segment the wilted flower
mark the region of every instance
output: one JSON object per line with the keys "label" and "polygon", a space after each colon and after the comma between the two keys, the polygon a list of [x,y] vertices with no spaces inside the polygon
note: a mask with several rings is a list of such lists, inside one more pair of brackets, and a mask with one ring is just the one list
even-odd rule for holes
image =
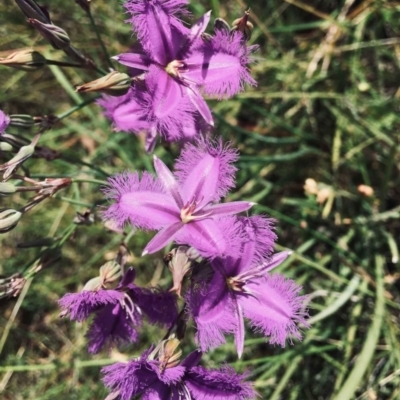
{"label": "wilted flower", "polygon": [[175,339],[163,342],[154,349],[147,350],[138,358],[126,363],[118,363],[102,368],[104,376],[103,380],[106,386],[112,391],[106,400],[116,399],[121,400],[130,400],[133,396],[141,395],[143,399],[160,400],[170,399],[195,400],[213,399],[218,400],[238,400],[253,399],[257,396],[251,384],[245,381],[247,374],[237,374],[232,368],[226,367],[216,370],[209,370],[198,365],[203,354],[198,351],[191,352],[181,363],[179,360],[180,352],[174,353],[173,351],[176,347]]}
{"label": "wilted flower", "polygon": [[145,171],[140,178],[138,173],[124,173],[115,176],[109,180],[110,187],[106,191],[108,198],[115,201],[104,214],[105,219],[116,220],[120,226],[129,221],[134,227],[159,231],[145,248],[143,254],[153,253],[161,249],[173,240],[177,243],[195,247],[201,255],[208,257],[227,254],[237,243],[238,238],[235,232],[235,219],[229,216],[250,209],[254,203],[243,201],[224,203],[218,203],[234,185],[234,174],[236,169],[232,164],[237,158],[236,151],[223,146],[221,142],[214,143],[207,140],[199,140],[196,145],[186,144],[176,163],[174,175],[162,161],[154,156],[154,166],[158,176],[157,178]]}
{"label": "wilted flower", "polygon": [[107,94],[115,96],[119,96],[123,95],[127,93],[131,85],[131,78],[127,74],[121,73],[117,71],[113,71],[103,77],[80,86],[77,86],[76,91],[79,92],[89,92],[98,91],[103,92]]}
{"label": "wilted flower", "polygon": [[0,135],[4,133],[4,132],[8,126],[10,122],[10,117],[7,115],[1,110],[0,111]]}
{"label": "wilted flower", "polygon": [[90,314],[95,313],[95,317],[87,334],[89,340],[88,349],[90,353],[97,353],[107,343],[118,346],[124,343],[135,342],[138,338],[137,330],[141,325],[143,312],[148,316],[150,323],[169,324],[175,321],[177,316],[176,299],[172,294],[150,289],[140,288],[132,283],[135,277],[135,271],[132,267],[127,271],[115,289],[105,289],[110,283],[114,281],[115,275],[119,275],[117,267],[107,263],[100,271],[100,277],[91,279],[80,293],[68,293],[59,300],[59,304],[62,309],[61,316],[69,315],[71,319],[81,322],[88,318]]}
{"label": "wilted flower", "polygon": [[27,71],[32,71],[41,68],[46,65],[46,61],[45,57],[38,52],[33,50],[21,50],[23,51],[18,51],[11,54],[8,57],[0,59],[0,65],[3,65],[14,68]]}
{"label": "wilted flower", "polygon": [[198,332],[196,338],[202,350],[206,350],[219,345],[225,342],[224,334],[233,333],[239,357],[243,353],[244,339],[244,317],[250,320],[253,326],[270,339],[270,343],[284,346],[286,340],[292,336],[300,340],[301,336],[297,324],[305,324],[306,311],[302,308],[306,297],[298,295],[301,289],[294,281],[290,280],[279,274],[269,275],[270,271],[285,260],[290,252],[277,253],[270,258],[268,256],[272,249],[275,236],[268,221],[259,216],[252,219],[243,219],[244,228],[248,235],[248,240],[242,245],[241,255],[237,257],[216,258],[210,262],[215,274],[209,282],[195,281],[186,297],[189,311],[196,323]]}

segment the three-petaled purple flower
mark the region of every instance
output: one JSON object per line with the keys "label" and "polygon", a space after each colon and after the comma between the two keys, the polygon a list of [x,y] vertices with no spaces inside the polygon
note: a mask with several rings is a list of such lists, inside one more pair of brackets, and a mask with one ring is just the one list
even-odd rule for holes
{"label": "three-petaled purple flower", "polygon": [[1,109],[0,111],[0,135],[4,133],[4,132],[8,126],[10,122],[10,120],[9,116],[5,114]]}
{"label": "three-petaled purple flower", "polygon": [[82,322],[95,312],[95,317],[87,334],[88,340],[88,349],[90,353],[98,353],[107,343],[118,346],[125,343],[136,342],[138,338],[137,329],[141,326],[143,313],[147,315],[151,323],[158,323],[164,325],[168,325],[174,322],[177,316],[176,297],[170,293],[162,292],[156,289],[152,290],[138,287],[132,283],[135,277],[135,270],[131,267],[124,275],[116,289],[107,289],[85,290],[79,293],[67,293],[58,301],[62,311],[61,316],[69,315],[71,320]]}
{"label": "three-petaled purple flower", "polygon": [[[270,275],[269,272],[284,261],[290,253],[286,251],[262,258],[262,254],[268,255],[272,248],[275,236],[271,231],[268,235],[268,222],[259,217],[243,220],[248,236],[248,240],[242,244],[241,255],[237,257],[216,258],[211,261],[211,266],[214,271],[212,278],[208,283],[195,282],[186,297],[189,312],[195,321],[197,326],[196,340],[203,351],[217,346],[225,342],[224,335],[233,333],[239,358],[243,352],[244,342],[244,317],[250,320],[253,326],[270,339],[270,343],[284,346],[287,339],[293,337],[301,340],[301,335],[298,327],[299,323],[307,326],[306,320],[307,312],[304,308],[305,296],[298,295],[302,288],[292,281],[279,274]],[[263,237],[266,244],[260,243]],[[264,235],[259,234],[264,230]]]}
{"label": "three-petaled purple flower", "polygon": [[[241,33],[217,30],[214,36],[204,34],[209,21],[211,12],[207,13],[189,29],[184,26],[174,14],[186,14],[186,2],[179,0],[127,0],[125,6],[132,16],[130,20],[140,42],[133,52],[120,54],[114,58],[120,63],[129,67],[132,75],[138,77],[133,89],[122,99],[116,101],[109,98],[101,99],[100,104],[106,109],[106,115],[112,119],[117,129],[138,132],[143,130],[147,132],[147,150],[151,151],[155,144],[156,134],[160,133],[166,140],[192,139],[199,127],[199,116],[209,125],[213,126],[213,117],[200,91],[219,98],[232,96],[243,89],[245,83],[256,85],[249,72],[248,67],[250,53],[255,51],[256,46],[247,47]],[[127,118],[127,112],[132,118]]]}
{"label": "three-petaled purple flower", "polygon": [[209,370],[198,365],[202,355],[200,351],[195,351],[190,354],[181,362],[169,362],[162,353],[157,358],[157,351],[150,349],[142,354],[140,358],[132,360],[128,363],[119,363],[102,368],[104,375],[103,382],[112,391],[106,400],[116,399],[121,400],[130,400],[133,396],[140,395],[143,400],[163,400],[167,399],[182,400],[203,400],[207,399],[220,400],[240,400],[253,399],[257,396],[251,384],[244,381],[248,375],[235,373],[232,368],[224,367],[218,370]]}
{"label": "three-petaled purple flower", "polygon": [[175,165],[175,173],[172,173],[162,161],[155,157],[154,164],[158,177],[145,172],[140,178],[139,173],[126,173],[117,175],[109,180],[110,187],[106,191],[109,198],[115,201],[104,214],[104,218],[116,221],[120,227],[128,221],[136,227],[159,231],[145,248],[143,254],[153,253],[161,249],[173,240],[177,243],[192,246],[198,250],[200,254],[206,257],[224,256],[239,250],[240,233],[236,229],[236,219],[233,215],[249,209],[254,203],[243,201],[224,203],[218,203],[234,185],[234,174],[236,169],[232,164],[237,158],[236,151],[223,146],[221,142],[214,143],[207,140],[200,140],[194,145],[187,142]]}

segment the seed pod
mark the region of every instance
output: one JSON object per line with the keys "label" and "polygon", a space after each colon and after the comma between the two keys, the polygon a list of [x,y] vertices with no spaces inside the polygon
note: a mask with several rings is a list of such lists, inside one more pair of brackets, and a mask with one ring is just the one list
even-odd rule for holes
{"label": "seed pod", "polygon": [[101,286],[107,289],[113,289],[117,287],[119,283],[120,279],[122,275],[122,271],[121,267],[117,262],[113,261],[109,261],[100,268],[100,278]]}
{"label": "seed pod", "polygon": [[22,213],[13,209],[4,209],[0,211],[0,233],[5,233],[13,229],[18,223],[22,216]]}
{"label": "seed pod", "polygon": [[60,49],[62,50],[70,46],[70,39],[68,35],[64,30],[57,26],[52,24],[47,24],[43,23],[36,19],[30,18],[29,17],[28,21],[34,28],[38,30],[45,39],[56,49]]}
{"label": "seed pod", "polygon": [[46,59],[39,52],[32,50],[21,50],[23,51],[18,51],[11,54],[8,57],[0,59],[0,65],[3,65],[14,68],[27,71],[33,71],[41,68],[46,65]]}
{"label": "seed pod", "polygon": [[10,196],[15,193],[16,193],[17,189],[16,188],[12,183],[4,182],[0,182],[0,197],[3,197]]}
{"label": "seed pod", "polygon": [[34,119],[32,116],[23,114],[13,114],[11,115],[10,116],[10,126],[22,128],[31,128],[35,123]]}
{"label": "seed pod", "polygon": [[132,79],[127,74],[118,72],[119,71],[114,71],[101,78],[77,87],[76,90],[78,92],[88,92],[99,91],[114,96],[119,96],[123,95],[127,93],[131,85]]}

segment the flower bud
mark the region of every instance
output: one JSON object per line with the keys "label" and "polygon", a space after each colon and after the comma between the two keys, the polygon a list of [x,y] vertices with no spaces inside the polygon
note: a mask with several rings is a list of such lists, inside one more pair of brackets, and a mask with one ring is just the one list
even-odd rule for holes
{"label": "flower bud", "polygon": [[240,18],[233,21],[231,31],[239,31],[243,33],[245,39],[248,40],[251,38],[252,31],[254,27],[253,25],[248,19],[250,13],[250,9],[246,11],[245,12],[244,16]]}
{"label": "flower bud", "polygon": [[91,279],[87,282],[82,290],[83,291],[97,291],[101,289],[101,281],[100,277],[96,277]]}
{"label": "flower bud", "polygon": [[45,39],[56,49],[63,49],[67,48],[70,44],[70,39],[68,35],[64,30],[57,26],[50,23],[50,24],[43,23],[36,19],[30,18],[29,17],[28,21],[34,28],[38,30]]}
{"label": "flower bud", "polygon": [[84,11],[89,12],[90,10],[90,0],[75,0],[75,1]]}
{"label": "flower bud", "polygon": [[24,161],[33,155],[35,148],[35,147],[31,145],[27,145],[20,148],[17,154],[10,160],[6,163],[1,166],[0,167],[0,171],[5,170],[5,172],[3,175],[3,180],[7,180],[18,168]]}
{"label": "flower bud", "polygon": [[21,291],[25,284],[26,280],[22,275],[21,273],[16,273],[11,276],[3,279],[0,279],[0,299],[1,299],[9,297],[17,297]]}
{"label": "flower bud", "polygon": [[17,211],[13,209],[4,209],[0,211],[0,233],[5,233],[13,229],[18,223],[22,216],[22,213]]}
{"label": "flower bud", "polygon": [[78,92],[85,92],[100,91],[110,95],[117,96],[123,95],[127,93],[131,85],[132,80],[127,74],[118,72],[119,71],[114,71],[101,78],[77,87],[76,90]]}
{"label": "flower bud", "polygon": [[227,32],[229,32],[231,29],[229,25],[224,19],[220,18],[216,18],[214,22],[214,31],[220,30],[224,30]]}
{"label": "flower bud", "polygon": [[8,57],[0,59],[0,65],[3,65],[14,68],[27,71],[31,71],[39,69],[46,65],[46,60],[39,52],[32,50],[21,50],[23,51],[18,51],[11,54]]}
{"label": "flower bud", "polygon": [[10,116],[10,126],[22,128],[31,128],[35,123],[34,119],[32,116],[23,114],[13,114],[11,115]]}
{"label": "flower bud", "polygon": [[46,8],[39,5],[33,0],[15,0],[17,4],[28,18],[32,18],[38,20],[43,23],[47,23],[50,24],[51,22],[49,14],[46,9]]}
{"label": "flower bud", "polygon": [[0,135],[5,131],[8,126],[10,121],[10,117],[7,115],[1,110],[0,111]]}
{"label": "flower bud", "polygon": [[9,152],[13,150],[13,146],[11,144],[4,142],[0,142],[0,151]]}
{"label": "flower bud", "polygon": [[172,274],[173,282],[173,288],[170,289],[170,291],[175,291],[179,297],[180,294],[184,277],[190,269],[192,262],[185,253],[188,251],[188,247],[184,246],[180,246],[172,250],[169,254],[172,254],[172,257],[168,264],[168,267]]}
{"label": "flower bud", "polygon": [[121,267],[117,262],[113,261],[109,261],[100,268],[100,278],[101,286],[107,289],[113,289],[117,287],[122,276],[122,271]]}
{"label": "flower bud", "polygon": [[11,183],[5,182],[0,182],[0,197],[3,197],[10,196],[16,192],[17,190],[15,186]]}

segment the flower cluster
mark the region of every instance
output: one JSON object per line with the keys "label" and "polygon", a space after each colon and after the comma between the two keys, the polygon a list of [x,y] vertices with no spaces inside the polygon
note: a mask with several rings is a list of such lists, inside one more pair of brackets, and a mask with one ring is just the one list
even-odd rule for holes
{"label": "flower cluster", "polygon": [[114,57],[120,63],[129,67],[129,73],[134,79],[134,83],[128,93],[119,97],[105,97],[98,102],[104,108],[106,116],[112,120],[117,130],[137,133],[146,131],[146,147],[148,151],[153,151],[158,133],[167,141],[182,141],[191,140],[202,132],[206,132],[214,124],[211,112],[203,97],[202,93],[220,98],[232,96],[244,88],[245,83],[252,85],[256,83],[249,73],[248,66],[250,54],[256,50],[257,46],[246,46],[242,32],[216,28],[213,36],[205,33],[210,17],[209,11],[189,29],[178,19],[179,15],[187,15],[186,0],[128,0],[124,5],[131,16],[129,20],[139,40],[130,53],[124,53]]}

